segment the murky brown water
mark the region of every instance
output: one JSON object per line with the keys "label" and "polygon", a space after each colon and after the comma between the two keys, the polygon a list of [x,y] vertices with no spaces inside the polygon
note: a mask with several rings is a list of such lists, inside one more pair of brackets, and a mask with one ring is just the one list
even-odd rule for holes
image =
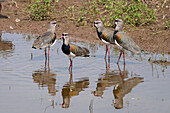
{"label": "murky brown water", "polygon": [[84,44],[76,43],[76,44],[88,47],[90,49],[92,57],[86,58],[77,57],[73,61],[73,72],[69,73],[68,69],[69,65],[68,57],[62,53],[61,48],[62,42],[59,41],[51,48],[49,66],[44,60],[44,50],[34,50],[31,48],[33,41],[32,37],[19,34],[2,33],[0,40],[0,109],[0,113],[105,113],[145,113],[168,113],[170,110],[169,105],[170,107],[170,67],[153,64],[151,64],[146,60],[152,55],[143,55],[143,61],[141,62],[137,61],[130,57],[126,57],[126,64],[124,69],[122,57],[119,66],[116,63],[119,53],[112,48],[110,67],[109,69],[109,63],[104,61],[105,46],[101,46],[92,44]]}

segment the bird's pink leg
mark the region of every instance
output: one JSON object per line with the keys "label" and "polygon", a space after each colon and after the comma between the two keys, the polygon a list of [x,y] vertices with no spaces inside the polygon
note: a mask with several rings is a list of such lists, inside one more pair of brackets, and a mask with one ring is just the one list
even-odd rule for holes
{"label": "bird's pink leg", "polygon": [[72,68],[72,61],[70,57],[71,64],[70,65]]}
{"label": "bird's pink leg", "polygon": [[125,55],[123,50],[123,54],[124,64],[125,66]]}
{"label": "bird's pink leg", "polygon": [[49,59],[50,48],[48,48],[48,57]]}
{"label": "bird's pink leg", "polygon": [[47,56],[46,49],[45,47],[45,60],[47,60]]}
{"label": "bird's pink leg", "polygon": [[71,58],[70,57],[70,62],[69,71],[73,70],[72,69],[72,65],[73,67],[72,62]]}
{"label": "bird's pink leg", "polygon": [[106,61],[106,58],[108,50],[108,45],[106,45],[106,49],[105,58]]}
{"label": "bird's pink leg", "polygon": [[110,68],[110,61],[107,62],[107,60],[105,60],[106,66],[106,72],[108,72]]}
{"label": "bird's pink leg", "polygon": [[119,64],[119,61],[122,54],[122,50],[120,50],[120,54],[118,59],[117,64]]}
{"label": "bird's pink leg", "polygon": [[108,52],[108,61],[110,64],[110,51],[109,46],[107,46]]}

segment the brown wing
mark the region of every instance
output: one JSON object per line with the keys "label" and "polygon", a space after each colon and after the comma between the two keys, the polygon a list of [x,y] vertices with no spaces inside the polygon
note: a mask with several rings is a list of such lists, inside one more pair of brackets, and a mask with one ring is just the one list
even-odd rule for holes
{"label": "brown wing", "polygon": [[133,41],[133,39],[124,32],[120,32],[115,35],[116,40],[120,45],[121,46],[125,49],[130,51],[134,53],[140,52],[141,50],[139,46]]}
{"label": "brown wing", "polygon": [[102,32],[102,34],[100,36],[102,39],[108,42],[109,42],[109,40],[107,34],[104,32]]}
{"label": "brown wing", "polygon": [[121,40],[122,35],[118,33],[114,35],[114,39],[116,40],[119,45],[121,45],[122,41]]}
{"label": "brown wing", "polygon": [[113,37],[114,31],[113,31],[109,29],[107,29],[105,28],[102,33],[101,38],[108,42],[112,43],[110,44],[115,44]]}
{"label": "brown wing", "polygon": [[76,53],[76,46],[72,44],[70,44],[70,52],[74,53],[75,55]]}
{"label": "brown wing", "polygon": [[55,33],[49,32],[47,32],[45,33],[40,36],[39,35],[35,41],[34,39],[33,47],[38,48],[44,48],[52,45],[56,38],[56,37]]}
{"label": "brown wing", "polygon": [[90,53],[88,49],[83,47],[78,46],[71,44],[70,45],[70,52],[74,53],[76,56],[85,56],[89,54]]}

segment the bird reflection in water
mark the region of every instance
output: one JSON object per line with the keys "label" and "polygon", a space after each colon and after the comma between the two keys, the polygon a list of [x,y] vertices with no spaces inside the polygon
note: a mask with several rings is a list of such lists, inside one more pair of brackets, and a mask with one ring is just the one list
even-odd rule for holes
{"label": "bird reflection in water", "polygon": [[121,77],[122,75],[123,79],[120,81],[114,86],[113,93],[115,100],[113,106],[114,104],[115,109],[122,109],[123,107],[123,97],[130,92],[131,92],[132,89],[137,85],[142,82],[144,82],[142,77],[132,77],[125,80],[124,78],[125,73],[125,67],[124,65],[124,70],[122,74],[122,71],[120,69],[119,64],[118,66],[120,73],[120,75]]}
{"label": "bird reflection in water", "polygon": [[[120,74],[119,70],[110,70],[110,62],[106,62],[108,61],[104,62],[106,63],[106,72],[101,74],[100,73],[100,78],[98,78],[97,84],[96,91],[93,91],[91,92],[95,95],[93,96],[102,97],[103,93],[104,95],[104,89],[105,91],[107,87],[110,87],[115,85],[121,81],[122,81],[122,76],[120,76]],[[128,71],[125,71],[125,73],[124,78],[128,78]]]}
{"label": "bird reflection in water", "polygon": [[3,58],[6,58],[12,56],[11,53],[13,53],[13,52],[15,48],[14,43],[13,45],[12,41],[8,41],[4,40],[1,39],[2,37],[2,33],[0,32],[0,56],[1,54]]}
{"label": "bird reflection in water", "polygon": [[78,81],[74,82],[73,79],[73,74],[71,70],[70,75],[70,77],[69,82],[68,82],[63,86],[62,91],[62,95],[63,99],[62,108],[69,108],[70,104],[70,100],[72,96],[78,96],[81,91],[84,91],[85,88],[88,88],[89,82],[89,78],[82,78]]}
{"label": "bird reflection in water", "polygon": [[115,109],[119,109],[123,108],[123,97],[130,92],[131,92],[132,88],[133,88],[138,84],[142,82],[143,82],[143,78],[138,76],[137,77],[133,77],[133,76],[129,78],[128,76],[128,72],[129,71],[125,70],[125,64],[123,68],[124,68],[122,72],[118,64],[117,67],[118,65],[118,70],[110,70],[110,63],[108,62],[106,62],[106,72],[100,75],[102,77],[98,78],[97,84],[96,91],[93,91],[94,96],[101,97],[102,97],[104,93],[104,90],[108,89],[107,88],[107,87],[111,87],[114,86],[113,93],[114,97],[114,101],[113,106],[114,104]]}
{"label": "bird reflection in water", "polygon": [[[47,60],[45,60],[45,66],[43,70],[38,70],[33,72],[32,76],[34,81],[34,83],[38,83],[39,88],[47,87],[48,89],[48,93],[54,98],[54,97],[56,94],[56,92],[58,92],[55,87],[56,81],[56,74],[55,74],[51,72],[50,73],[49,60],[47,65]],[[52,101],[52,105],[48,106],[46,109],[51,106],[53,106],[54,109],[54,99],[51,100]]]}

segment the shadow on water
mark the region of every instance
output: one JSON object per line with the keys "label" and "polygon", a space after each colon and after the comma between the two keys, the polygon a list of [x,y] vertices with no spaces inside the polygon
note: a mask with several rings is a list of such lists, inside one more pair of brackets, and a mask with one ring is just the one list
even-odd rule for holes
{"label": "shadow on water", "polygon": [[40,69],[33,72],[32,75],[34,82],[34,83],[38,83],[39,89],[44,88],[42,87],[47,87],[48,89],[48,93],[54,98],[49,101],[53,102],[52,103],[52,104],[47,106],[44,111],[44,113],[46,113],[46,110],[50,107],[52,107],[54,110],[55,104],[56,104],[57,106],[57,102],[55,103],[54,96],[55,98],[56,92],[58,92],[58,90],[56,90],[55,86],[56,84],[56,74],[52,72],[50,72],[49,58],[48,61],[46,58],[45,61],[44,69]]}
{"label": "shadow on water", "polygon": [[0,33],[0,55],[2,55],[2,57],[6,59],[6,58],[11,56],[11,53],[13,53],[15,48],[14,43],[13,45],[12,41],[3,40],[1,39],[2,35],[2,33]]}
{"label": "shadow on water", "polygon": [[74,82],[73,79],[73,74],[71,70],[70,75],[70,79],[68,83],[67,81],[66,85],[65,83],[62,89],[62,95],[63,99],[62,108],[69,108],[70,104],[70,101],[71,97],[76,96],[78,96],[81,91],[84,91],[85,88],[88,88],[89,83],[89,79],[88,77],[84,78],[80,78],[78,81]]}
{"label": "shadow on water", "polygon": [[48,87],[48,92],[51,96],[55,96],[56,95],[56,91],[58,90],[55,89],[56,79],[56,74],[51,72],[50,71],[49,63],[47,64],[45,59],[45,67],[42,71],[42,69],[40,70],[34,71],[32,75],[34,82],[34,83],[38,83],[39,88]]}
{"label": "shadow on water", "polygon": [[[76,96],[78,96],[81,91],[84,91],[85,88],[88,88],[89,82],[89,78],[87,77],[83,78],[79,78],[79,80],[75,82],[73,80],[73,73],[71,70],[70,75],[70,77],[69,82],[68,82],[63,85],[62,92],[63,103],[62,104],[62,108],[69,108],[71,99],[71,97]],[[39,89],[44,88],[42,87],[47,87],[48,89],[48,93],[52,96],[54,97],[58,91],[55,87],[56,83],[56,74],[55,74],[51,72],[50,73],[49,61],[45,60],[45,65],[44,69],[40,69],[33,72],[32,76],[34,81],[34,83],[38,83]],[[45,113],[47,109],[48,108],[52,106],[54,109],[55,103],[53,98],[52,100],[51,99],[52,103],[52,104],[48,106],[45,109]],[[57,103],[56,104],[57,106]]]}
{"label": "shadow on water", "polygon": [[110,62],[105,62],[106,64],[106,72],[100,75],[100,79],[99,77],[97,83],[96,91],[93,91],[94,96],[101,97],[104,93],[104,89],[105,91],[107,87],[111,87],[114,86],[113,92],[114,98],[113,104],[116,110],[117,109],[122,109],[123,107],[123,97],[130,92],[131,92],[132,89],[138,84],[142,82],[144,82],[143,79],[143,77],[132,77],[134,76],[129,77],[128,75],[128,71],[126,70],[125,69],[125,65],[123,66],[124,68],[122,72],[120,68],[117,64],[118,70],[114,69],[116,70],[110,70]]}
{"label": "shadow on water", "polygon": [[129,73],[125,71],[125,66],[124,69],[123,73],[120,69],[119,64],[118,66],[119,70],[121,78],[122,78],[114,87],[113,92],[114,96],[114,100],[115,100],[114,104],[113,104],[116,109],[122,109],[123,107],[123,97],[130,92],[131,92],[132,89],[137,85],[142,82],[144,82],[142,77],[136,77],[126,78],[126,81],[125,78],[126,74],[128,77],[127,73]]}

